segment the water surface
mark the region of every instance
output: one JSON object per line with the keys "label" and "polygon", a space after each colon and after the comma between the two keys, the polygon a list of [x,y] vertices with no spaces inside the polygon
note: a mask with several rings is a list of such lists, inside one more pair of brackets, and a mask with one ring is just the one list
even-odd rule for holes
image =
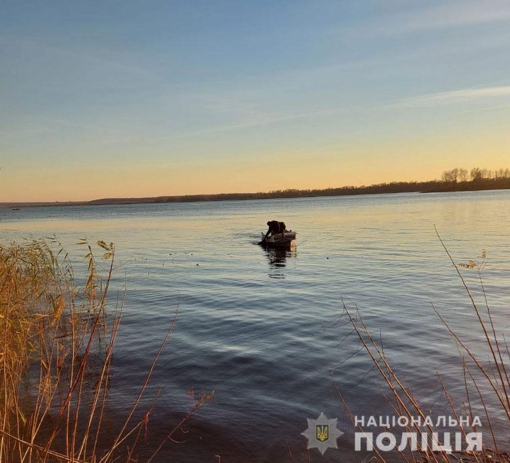
{"label": "water surface", "polygon": [[[25,238],[56,235],[77,260],[84,252],[75,243],[85,235],[92,243],[100,239],[116,243],[118,267],[114,277],[114,290],[125,288],[124,315],[113,366],[110,415],[114,425],[136,396],[154,355],[178,309],[177,324],[152,379],[152,393],[161,386],[160,396],[150,422],[150,439],[157,443],[191,405],[186,391],[216,391],[213,401],[192,418],[184,444],[166,444],[159,461],[217,462],[236,462],[289,461],[287,442],[297,458],[306,445],[300,433],[307,428],[307,418],[316,418],[322,412],[338,421],[338,427],[347,434],[338,439],[339,450],[330,449],[323,457],[312,449],[312,461],[362,461],[354,451],[352,424],[335,390],[335,382],[356,415],[392,414],[388,405],[381,397],[382,381],[342,315],[344,305],[353,313],[358,310],[371,330],[383,341],[386,355],[402,378],[408,382],[432,415],[451,414],[435,375],[439,373],[460,405],[464,389],[460,356],[453,340],[432,309],[432,303],[474,348],[483,352],[482,336],[465,292],[434,230],[436,226],[456,262],[481,261],[482,250],[486,250],[487,260],[483,278],[497,328],[509,335],[510,229],[510,191],[439,194],[408,194],[274,200],[141,205],[24,208],[20,211],[0,209],[0,231],[3,242]],[[282,220],[299,235],[294,252],[274,253],[256,245],[268,219]],[[462,270],[478,301],[482,301],[477,270]]]}

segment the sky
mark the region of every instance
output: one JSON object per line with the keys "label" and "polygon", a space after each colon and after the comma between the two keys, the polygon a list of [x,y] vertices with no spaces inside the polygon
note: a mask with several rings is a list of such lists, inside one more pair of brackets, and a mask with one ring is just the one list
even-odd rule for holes
{"label": "sky", "polygon": [[0,5],[0,202],[89,200],[110,197],[137,197],[338,187],[404,180],[429,180],[454,167],[510,168],[510,3],[506,0],[418,0],[335,0],[243,0],[45,1],[1,0]]}

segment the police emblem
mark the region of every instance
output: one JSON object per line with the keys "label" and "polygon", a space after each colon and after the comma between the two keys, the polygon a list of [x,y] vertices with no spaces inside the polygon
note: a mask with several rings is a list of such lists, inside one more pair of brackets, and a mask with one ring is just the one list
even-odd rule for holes
{"label": "police emblem", "polygon": [[329,425],[316,425],[316,439],[321,442],[326,442],[329,438]]}
{"label": "police emblem", "polygon": [[307,448],[316,448],[321,452],[322,456],[328,448],[337,448],[337,439],[344,433],[336,428],[337,419],[328,420],[322,412],[316,420],[307,419],[308,425],[308,429],[301,433],[303,435],[307,438],[308,443]]}

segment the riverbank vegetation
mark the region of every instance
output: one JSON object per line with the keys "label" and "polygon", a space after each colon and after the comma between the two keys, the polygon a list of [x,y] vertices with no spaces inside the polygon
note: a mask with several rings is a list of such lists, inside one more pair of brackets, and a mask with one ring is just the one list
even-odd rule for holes
{"label": "riverbank vegetation", "polygon": [[[180,202],[239,200],[290,198],[374,194],[419,192],[424,193],[458,191],[469,191],[503,189],[510,189],[510,169],[489,170],[482,168],[473,168],[469,172],[463,168],[455,168],[442,173],[441,180],[433,180],[421,182],[397,182],[383,183],[365,186],[347,186],[335,188],[317,189],[291,189],[254,193],[241,193],[198,195],[174,196],[151,198],[145,198],[143,202],[167,203]],[[134,199],[123,200],[103,199],[89,202],[92,204],[106,204],[116,201],[134,202]]]}
{"label": "riverbank vegetation", "polygon": [[293,189],[277,190],[266,192],[244,193],[205,194],[132,198],[106,198],[81,202],[23,203],[0,203],[0,207],[37,206],[53,206],[100,205],[159,203],[172,203],[210,201],[245,200],[277,199],[311,197],[341,196],[374,194],[447,192],[510,189],[510,168],[493,170],[481,168],[474,168],[469,171],[463,168],[455,168],[443,172],[441,179],[420,182],[406,181],[357,186],[348,186],[319,189]]}
{"label": "riverbank vegetation", "polygon": [[[442,412],[442,429],[437,427],[441,422],[441,418],[430,419],[432,411],[414,392],[401,373],[397,373],[388,359],[380,334],[374,335],[364,321],[359,311],[343,307],[345,316],[360,344],[360,348],[367,353],[383,381],[386,399],[398,420],[398,428],[392,427],[381,430],[382,435],[402,436],[394,447],[385,440],[373,435],[373,456],[369,461],[380,462],[393,461],[386,450],[390,448],[400,454],[400,460],[409,463],[450,463],[454,462],[501,463],[510,463],[508,433],[510,429],[510,350],[504,333],[498,326],[492,313],[482,275],[486,262],[486,251],[482,251],[479,261],[456,262],[438,233],[438,238],[467,296],[482,344],[475,347],[466,339],[470,336],[452,326],[433,304],[432,308],[456,345],[460,355],[461,375],[458,379],[464,390],[464,398],[453,397],[439,374],[435,373],[446,404]],[[476,289],[483,302],[478,301],[461,270],[476,272],[480,287]],[[339,387],[335,385],[342,401],[355,424],[354,416]],[[366,436],[368,431],[358,424],[356,430]]]}
{"label": "riverbank vegetation", "polygon": [[[107,296],[114,267],[115,250],[113,244],[97,242],[107,266],[102,273],[89,244],[85,240],[81,243],[86,251],[86,274],[76,278],[69,259],[57,242],[32,241],[0,247],[0,462],[86,462],[135,461],[137,447],[147,432],[150,410],[139,410],[153,370],[173,328],[174,319],[164,340],[140,389],[139,395],[114,434],[104,432],[110,387],[111,365],[122,312],[122,305],[109,306]],[[154,450],[152,457],[176,433],[180,432],[181,426],[191,415],[211,398],[210,394],[196,395],[188,414],[168,432],[168,437]]]}

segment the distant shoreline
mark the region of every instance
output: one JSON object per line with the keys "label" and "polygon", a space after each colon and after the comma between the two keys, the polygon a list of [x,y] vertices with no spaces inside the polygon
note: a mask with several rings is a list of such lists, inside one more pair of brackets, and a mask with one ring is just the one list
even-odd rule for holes
{"label": "distant shoreline", "polygon": [[483,179],[475,181],[453,182],[435,181],[419,182],[396,182],[357,187],[351,186],[336,188],[309,190],[303,190],[293,189],[254,193],[234,193],[212,194],[129,198],[107,198],[88,201],[46,202],[6,202],[0,203],[0,208],[9,208],[71,206],[121,205],[136,204],[157,204],[212,201],[245,200],[276,199],[287,199],[307,197],[320,197],[407,193],[425,193],[448,192],[494,190],[510,189],[510,178],[501,178],[497,179]]}

